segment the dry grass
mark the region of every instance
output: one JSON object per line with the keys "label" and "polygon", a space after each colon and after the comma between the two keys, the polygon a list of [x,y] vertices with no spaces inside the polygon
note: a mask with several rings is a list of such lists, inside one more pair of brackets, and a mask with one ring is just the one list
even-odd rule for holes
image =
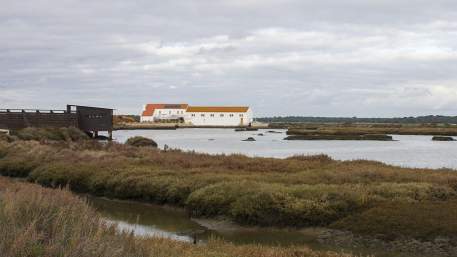
{"label": "dry grass", "polygon": [[86,203],[66,190],[54,189],[44,189],[36,185],[12,182],[0,177],[0,256],[16,257],[33,257],[58,256],[91,257],[95,256],[104,257],[139,257],[143,256],[168,257],[202,257],[211,256],[242,257],[295,257],[299,256],[308,257],[351,257],[347,255],[325,252],[316,252],[304,247],[294,247],[286,248],[257,246],[253,245],[237,246],[217,240],[210,240],[208,244],[199,246],[173,241],[169,239],[151,238],[138,238],[130,234],[117,231],[114,226],[103,223],[97,213],[92,210]]}
{"label": "dry grass", "polygon": [[114,228],[103,224],[98,216],[86,203],[75,197],[68,190],[52,190],[40,188],[39,186],[10,183],[3,187],[0,196],[0,246],[0,255],[9,257],[18,256],[30,257],[35,256],[76,256],[80,257],[99,256],[125,257],[130,256],[149,256],[146,248],[141,246],[141,242],[136,240],[132,235],[119,233]]}

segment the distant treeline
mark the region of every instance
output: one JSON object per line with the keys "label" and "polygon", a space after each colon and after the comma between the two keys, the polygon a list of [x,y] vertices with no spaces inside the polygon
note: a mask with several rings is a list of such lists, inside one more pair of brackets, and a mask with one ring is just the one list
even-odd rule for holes
{"label": "distant treeline", "polygon": [[457,116],[448,116],[430,115],[428,116],[408,117],[386,118],[369,118],[347,117],[313,117],[297,116],[275,117],[270,117],[256,118],[257,121],[261,122],[274,123],[272,122],[281,123],[346,123],[412,123],[410,124],[419,123],[444,123],[457,124]]}

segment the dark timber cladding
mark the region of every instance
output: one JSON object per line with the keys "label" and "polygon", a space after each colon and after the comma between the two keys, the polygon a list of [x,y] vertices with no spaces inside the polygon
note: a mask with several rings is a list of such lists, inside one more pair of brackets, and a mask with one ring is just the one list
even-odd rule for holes
{"label": "dark timber cladding", "polygon": [[28,127],[76,127],[86,132],[92,132],[93,137],[97,136],[99,131],[107,131],[112,138],[113,122],[113,109],[73,105],[67,105],[67,110],[50,110],[28,109],[0,109],[0,129],[8,129],[13,130],[22,129]]}

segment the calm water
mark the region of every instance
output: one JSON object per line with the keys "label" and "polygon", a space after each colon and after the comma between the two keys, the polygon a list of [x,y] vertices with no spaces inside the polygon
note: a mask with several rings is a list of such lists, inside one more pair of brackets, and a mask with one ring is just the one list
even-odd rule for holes
{"label": "calm water", "polygon": [[311,249],[320,250],[327,250],[339,252],[350,252],[366,256],[375,254],[378,257],[412,257],[412,255],[389,252],[383,249],[350,248],[344,248],[320,244],[317,240],[319,230],[311,229],[307,231],[287,230],[260,228],[245,228],[234,226],[220,226],[216,229],[207,229],[194,220],[189,218],[185,211],[178,209],[151,204],[107,199],[87,196],[90,205],[94,207],[108,223],[116,223],[121,230],[128,231],[133,231],[135,235],[146,236],[159,236],[181,241],[189,242],[193,241],[193,234],[197,233],[197,239],[199,243],[205,243],[210,237],[223,239],[223,240],[237,244],[250,244],[277,245],[285,246],[292,245],[305,245]]}
{"label": "calm water", "polygon": [[121,229],[125,229],[129,231],[133,230],[135,234],[140,235],[165,237],[181,241],[193,242],[193,234],[197,234],[197,238],[199,242],[203,242],[212,237],[222,238],[228,241],[236,243],[257,243],[273,245],[288,245],[295,244],[312,243],[310,238],[297,231],[292,231],[268,229],[248,229],[235,226],[226,226],[217,230],[211,230],[204,227],[194,220],[190,218],[184,210],[152,204],[141,203],[128,201],[113,200],[88,196],[89,203],[99,211],[106,220],[117,223]]}
{"label": "calm water", "polygon": [[[162,148],[166,143],[169,147],[214,154],[221,153],[229,154],[239,153],[251,156],[274,157],[282,158],[299,154],[307,155],[324,153],[338,160],[364,159],[381,161],[385,163],[401,166],[423,168],[450,168],[457,169],[457,142],[441,142],[431,141],[432,136],[415,136],[393,135],[394,141],[329,141],[325,140],[319,141],[292,141],[282,140],[285,136],[285,130],[274,130],[282,133],[270,133],[266,130],[243,132],[236,132],[232,129],[179,129],[177,130],[134,130],[114,131],[114,138],[119,142],[124,142],[130,137],[140,135],[154,139]],[[241,141],[249,137],[253,137],[258,141],[252,142]],[[258,136],[261,132],[265,136]]]}

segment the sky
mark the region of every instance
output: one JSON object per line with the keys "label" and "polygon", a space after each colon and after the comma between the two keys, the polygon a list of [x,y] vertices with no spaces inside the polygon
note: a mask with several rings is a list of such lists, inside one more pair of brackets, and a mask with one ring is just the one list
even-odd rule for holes
{"label": "sky", "polygon": [[66,104],[88,105],[115,108],[118,114],[139,114],[145,103],[188,103],[192,105],[250,105],[256,117],[293,115],[308,116],[392,117],[424,115],[457,115],[457,0],[202,0],[198,1],[184,0],[108,0],[87,1],[67,0],[0,0],[0,108],[64,108]]}

